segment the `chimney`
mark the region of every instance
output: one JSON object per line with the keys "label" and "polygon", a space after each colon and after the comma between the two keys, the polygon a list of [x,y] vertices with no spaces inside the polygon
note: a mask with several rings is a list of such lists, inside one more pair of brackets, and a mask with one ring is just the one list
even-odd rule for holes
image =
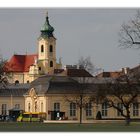
{"label": "chimney", "polygon": [[65,70],[70,69],[77,69],[77,65],[65,65],[64,68]]}
{"label": "chimney", "polygon": [[126,68],[122,68],[122,72],[125,74],[128,74],[129,70],[129,67],[124,67]]}

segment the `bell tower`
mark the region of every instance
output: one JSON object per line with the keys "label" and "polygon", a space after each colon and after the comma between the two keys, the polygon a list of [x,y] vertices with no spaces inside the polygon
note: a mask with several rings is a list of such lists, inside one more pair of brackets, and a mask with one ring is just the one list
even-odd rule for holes
{"label": "bell tower", "polygon": [[38,39],[38,64],[39,74],[48,74],[53,73],[54,69],[57,68],[56,59],[56,39],[53,34],[54,30],[54,28],[50,25],[49,21],[48,12],[46,14],[46,19],[44,24],[41,29],[41,34],[39,38]]}

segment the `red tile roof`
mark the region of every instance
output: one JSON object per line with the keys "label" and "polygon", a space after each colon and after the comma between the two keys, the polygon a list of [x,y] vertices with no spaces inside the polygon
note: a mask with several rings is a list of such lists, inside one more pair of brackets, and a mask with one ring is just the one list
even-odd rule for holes
{"label": "red tile roof", "polygon": [[91,74],[84,69],[67,69],[67,75],[71,77],[93,77]]}
{"label": "red tile roof", "polygon": [[118,71],[114,72],[103,72],[97,75],[96,76],[96,77],[101,78],[102,77],[106,77],[117,78],[121,76],[122,74],[123,76],[123,72],[121,71]]}
{"label": "red tile roof", "polygon": [[78,69],[72,68],[74,69],[65,69],[67,70],[61,69],[56,69],[54,70],[54,74],[62,75],[72,77],[93,77],[91,74],[84,69]]}
{"label": "red tile roof", "polygon": [[11,59],[6,63],[5,67],[5,71],[8,72],[29,72],[29,67],[34,64],[34,61],[37,56],[37,54],[33,54],[31,55],[13,55]]}

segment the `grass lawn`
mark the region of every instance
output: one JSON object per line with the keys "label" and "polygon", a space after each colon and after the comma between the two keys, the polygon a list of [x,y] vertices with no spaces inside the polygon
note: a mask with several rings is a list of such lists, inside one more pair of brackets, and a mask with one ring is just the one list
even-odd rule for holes
{"label": "grass lawn", "polygon": [[140,122],[133,122],[129,125],[131,126],[125,126],[125,124],[123,123],[117,123],[95,124],[80,124],[82,125],[76,124],[55,124],[37,123],[24,123],[4,122],[0,122],[0,132],[140,132]]}

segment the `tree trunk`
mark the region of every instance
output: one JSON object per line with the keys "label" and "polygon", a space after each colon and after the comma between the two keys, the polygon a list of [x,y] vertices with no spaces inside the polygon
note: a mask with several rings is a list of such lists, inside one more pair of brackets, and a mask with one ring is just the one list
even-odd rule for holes
{"label": "tree trunk", "polygon": [[80,124],[82,124],[82,107],[80,107]]}
{"label": "tree trunk", "polygon": [[131,122],[130,116],[130,112],[128,107],[126,110],[127,114],[126,121],[126,125],[130,125],[130,120]]}
{"label": "tree trunk", "polygon": [[83,102],[82,104],[83,97],[84,96],[80,95],[80,124],[82,124],[82,106]]}
{"label": "tree trunk", "polygon": [[130,124],[130,120],[131,122],[130,117],[131,116],[127,116],[126,119],[126,125],[129,126]]}

